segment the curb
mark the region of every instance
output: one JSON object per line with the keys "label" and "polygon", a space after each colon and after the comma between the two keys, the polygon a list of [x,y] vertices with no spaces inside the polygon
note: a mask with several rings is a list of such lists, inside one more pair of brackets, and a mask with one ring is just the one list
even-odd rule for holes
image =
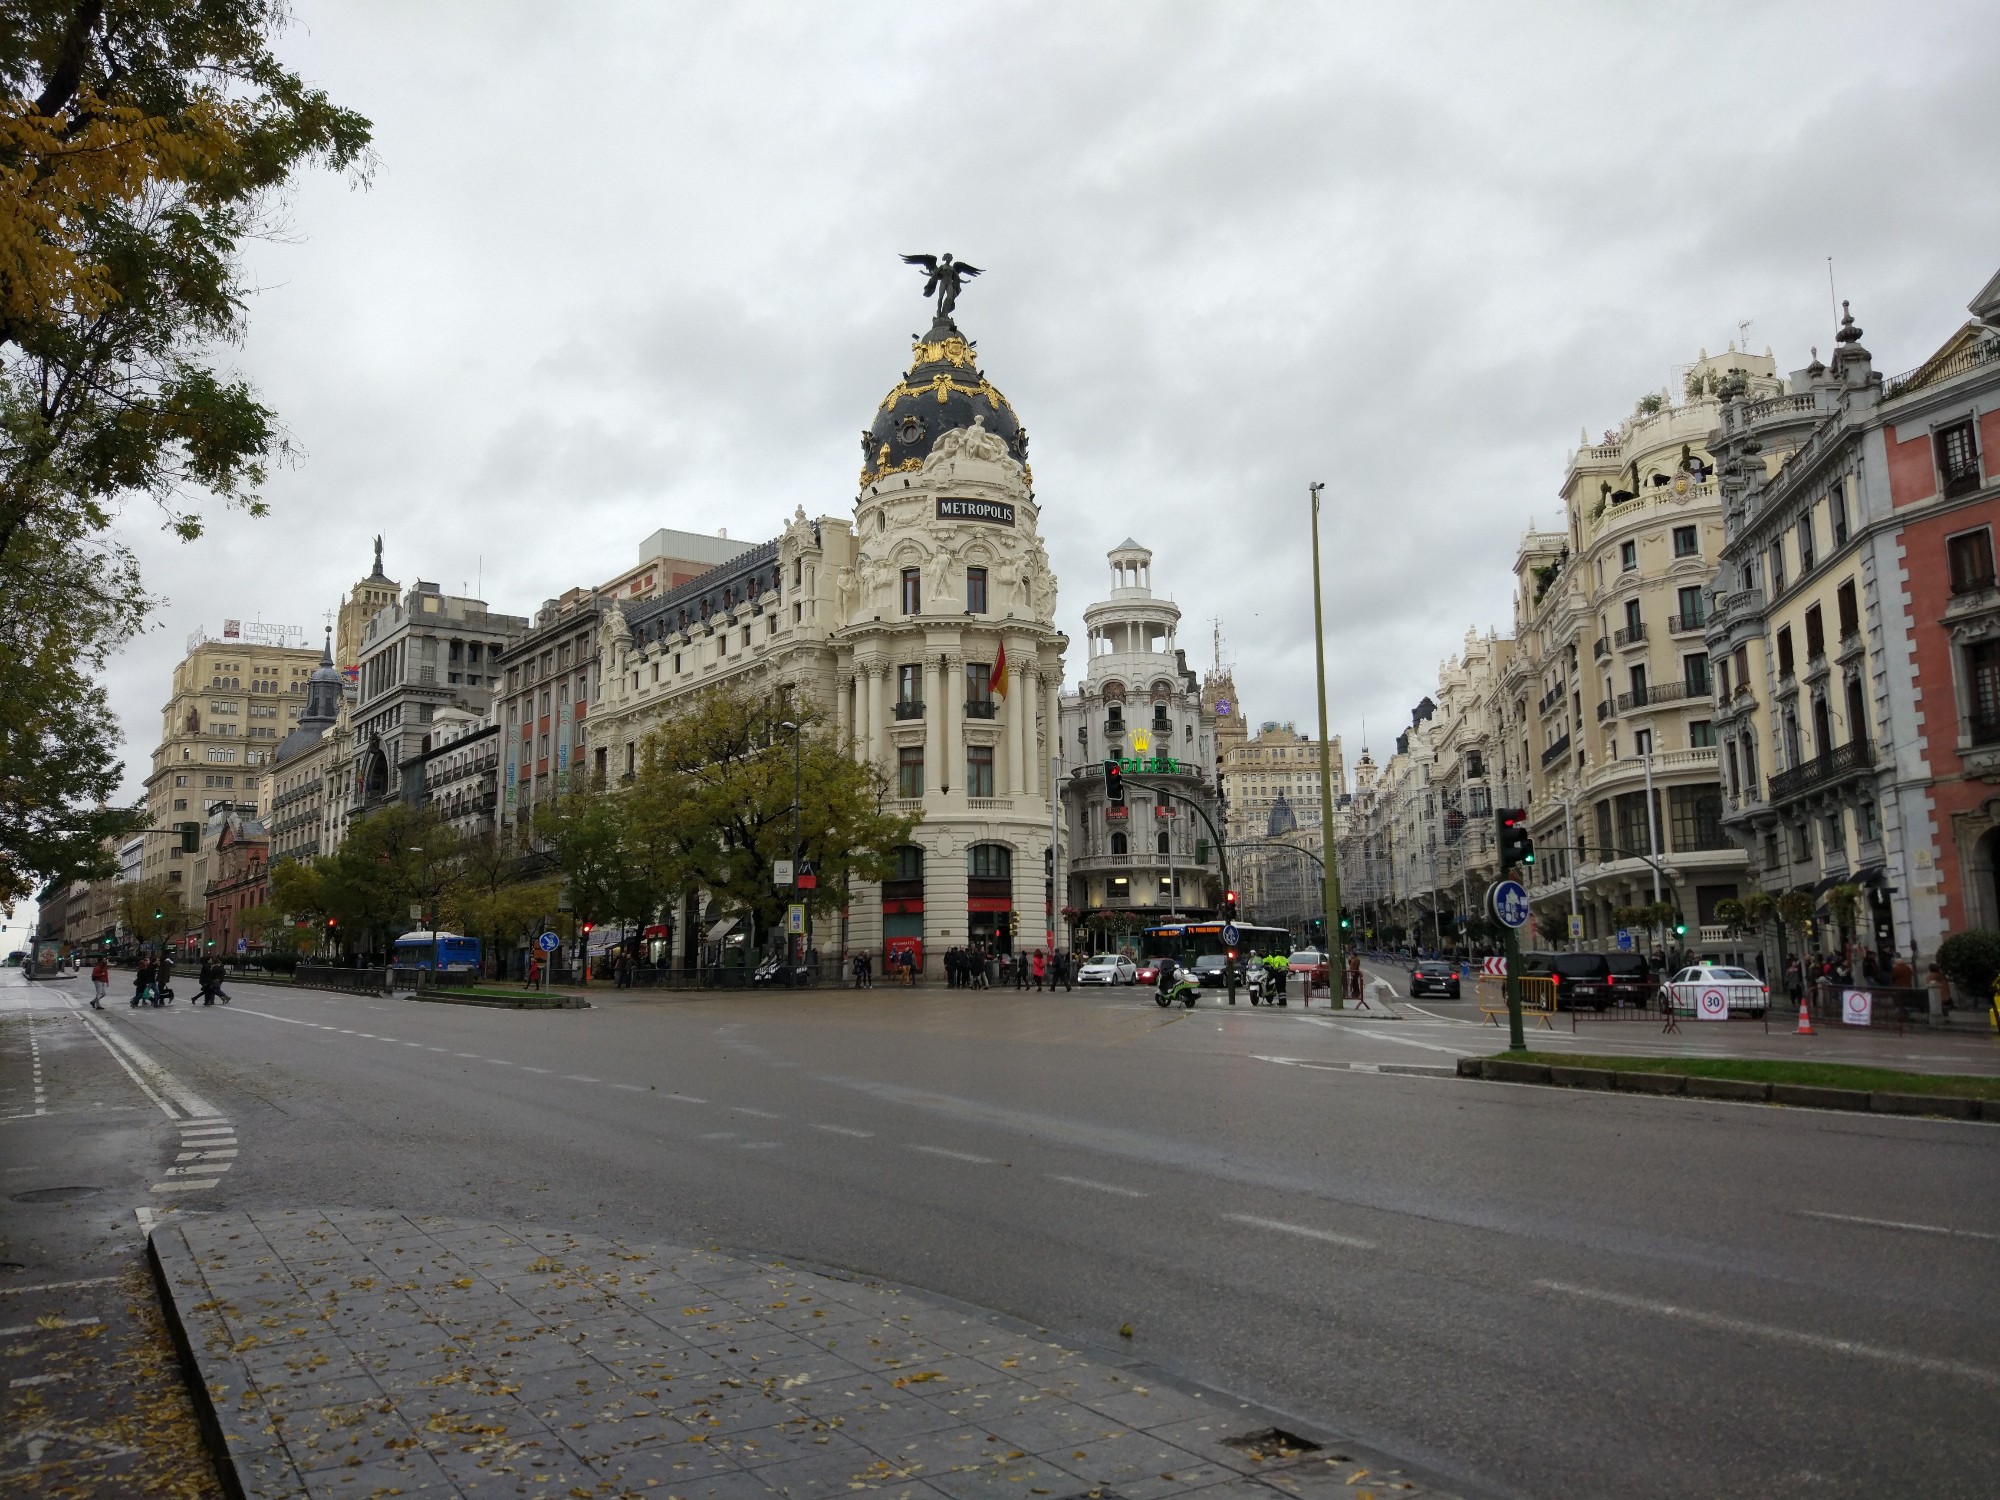
{"label": "curb", "polygon": [[168,1229],[161,1225],[146,1236],[146,1257],[160,1301],[164,1320],[180,1364],[196,1422],[221,1489],[227,1500],[248,1500],[209,1388],[204,1378],[168,1271],[155,1240]]}
{"label": "curb", "polygon": [[1460,1058],[1455,1076],[1470,1079],[1659,1096],[1676,1096],[1740,1102],[1758,1102],[1794,1107],[2000,1123],[2000,1101],[1953,1096],[1905,1094],[1667,1073],[1583,1068],[1495,1059]]}
{"label": "curb", "polygon": [[391,993],[390,998],[398,998],[410,1001],[520,1010],[554,1010],[591,1008],[590,1002],[581,996],[559,995],[543,999],[514,999],[486,996],[461,996],[442,991]]}

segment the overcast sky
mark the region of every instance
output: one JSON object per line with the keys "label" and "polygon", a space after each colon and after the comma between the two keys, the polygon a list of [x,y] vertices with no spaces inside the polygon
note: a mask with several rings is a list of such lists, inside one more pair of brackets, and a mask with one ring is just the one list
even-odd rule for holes
{"label": "overcast sky", "polygon": [[950,250],[988,270],[963,296],[958,319],[1031,432],[1038,496],[1069,635],[1109,581],[1103,553],[1129,532],[1155,550],[1155,585],[1179,600],[1190,661],[1207,668],[1215,617],[1250,720],[1314,720],[1306,484],[1327,482],[1331,704],[1352,761],[1364,719],[1379,758],[1469,626],[1507,626],[1513,546],[1530,520],[1552,523],[1565,454],[1750,319],[1749,344],[1791,370],[1832,345],[1827,256],[1883,370],[1913,366],[1964,320],[1964,303],[2000,264],[2000,117],[1991,85],[2000,9],[1987,5],[1089,5],[378,4],[301,0],[280,54],[375,124],[379,164],[370,187],[310,178],[291,198],[289,236],[255,248],[251,336],[232,357],[284,419],[301,457],[269,482],[270,519],[223,514],[196,545],[171,542],[142,503],[126,519],[166,608],[111,672],[135,798],[188,631],[233,615],[318,628],[384,533],[391,576],[467,587],[509,613],[624,569],[659,525],[763,539],[793,512],[851,514],[862,430],[928,319],[906,252]]}

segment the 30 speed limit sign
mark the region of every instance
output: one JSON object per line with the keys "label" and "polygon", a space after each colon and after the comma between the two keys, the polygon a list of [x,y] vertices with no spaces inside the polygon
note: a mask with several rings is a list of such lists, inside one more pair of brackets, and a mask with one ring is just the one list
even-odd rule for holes
{"label": "30 speed limit sign", "polygon": [[1729,1012],[1728,995],[1723,989],[1711,987],[1702,990],[1697,997],[1697,1018],[1706,1021],[1727,1021]]}

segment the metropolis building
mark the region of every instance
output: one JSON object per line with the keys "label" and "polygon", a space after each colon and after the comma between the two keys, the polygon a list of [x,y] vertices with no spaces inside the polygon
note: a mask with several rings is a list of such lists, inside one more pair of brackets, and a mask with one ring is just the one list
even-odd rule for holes
{"label": "metropolis building", "polygon": [[[578,719],[577,737],[591,771],[612,781],[637,769],[646,735],[691,695],[719,684],[809,696],[844,746],[883,775],[890,808],[922,814],[892,882],[854,889],[837,933],[820,928],[815,942],[824,952],[912,953],[933,976],[950,947],[1039,948],[1056,926],[1045,892],[1044,861],[1051,842],[1051,761],[1057,750],[1064,636],[1053,625],[1057,588],[1043,542],[1025,431],[1009,402],[975,364],[974,346],[942,310],[862,435],[863,464],[852,514],[809,518],[801,506],[781,534],[653,598],[609,603],[600,617],[600,690]],[[504,724],[502,787],[515,787],[524,771],[522,735],[539,726]],[[675,942],[688,957],[708,914],[679,913]]]}

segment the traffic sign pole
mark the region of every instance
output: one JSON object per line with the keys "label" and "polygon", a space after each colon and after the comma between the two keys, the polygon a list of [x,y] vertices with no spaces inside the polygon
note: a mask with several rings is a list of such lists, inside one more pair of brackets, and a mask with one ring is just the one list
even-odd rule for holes
{"label": "traffic sign pole", "polygon": [[1509,1019],[1509,1048],[1514,1051],[1526,1050],[1522,1011],[1521,968],[1518,929],[1524,924],[1527,901],[1525,889],[1510,878],[1495,883],[1489,893],[1489,905],[1501,923],[1507,966],[1505,985]]}

